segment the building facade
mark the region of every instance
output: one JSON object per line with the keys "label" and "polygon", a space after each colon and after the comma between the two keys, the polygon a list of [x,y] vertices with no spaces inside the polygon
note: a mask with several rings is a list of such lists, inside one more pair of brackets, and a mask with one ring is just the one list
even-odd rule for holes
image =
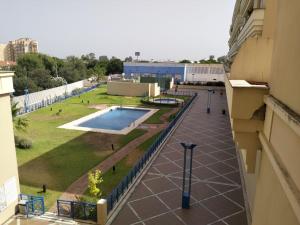
{"label": "building facade", "polygon": [[6,61],[7,57],[6,50],[7,52],[7,44],[0,44],[0,63],[2,61]]}
{"label": "building facade", "polygon": [[8,44],[0,44],[0,61],[11,61],[16,62],[18,58],[19,57],[27,53],[37,53],[38,51],[38,42],[29,38],[22,38],[12,41],[11,42],[10,40]]}
{"label": "building facade", "polygon": [[19,185],[18,168],[17,163],[15,146],[14,141],[14,136],[12,120],[11,109],[10,94],[14,92],[12,79],[13,73],[11,72],[0,72],[0,131],[1,143],[0,172],[0,224],[2,224],[8,219],[15,214],[16,207],[18,202],[18,195],[20,190]]}
{"label": "building facade", "polygon": [[300,157],[300,79],[298,65],[300,58],[300,28],[298,22],[300,18],[300,2],[296,0],[283,1],[275,0],[237,0],[235,7],[230,31],[229,50],[228,56],[231,62],[231,72],[225,78],[227,96],[234,139],[238,150],[242,167],[246,193],[249,201],[249,215],[253,225],[280,225],[284,224],[295,225],[300,225],[300,165],[298,161]]}
{"label": "building facade", "polygon": [[129,78],[137,76],[145,76],[168,77],[173,77],[175,82],[198,82],[219,81],[224,81],[224,76],[225,72],[222,64],[194,64],[172,63],[140,63],[136,62],[134,63],[128,62],[124,62],[124,69],[125,77]]}
{"label": "building facade", "polygon": [[224,78],[225,72],[223,64],[186,64],[185,67],[185,81],[190,82],[224,82]]}

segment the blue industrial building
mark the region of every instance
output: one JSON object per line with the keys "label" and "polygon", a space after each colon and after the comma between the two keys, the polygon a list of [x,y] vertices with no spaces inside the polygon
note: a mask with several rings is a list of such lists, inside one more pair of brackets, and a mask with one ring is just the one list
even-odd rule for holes
{"label": "blue industrial building", "polygon": [[185,64],[175,63],[124,63],[124,73],[126,78],[131,78],[135,76],[150,76],[169,77],[173,77],[174,79],[175,80],[180,81],[184,81],[185,77]]}
{"label": "blue industrial building", "polygon": [[128,62],[124,62],[124,70],[125,78],[129,79],[135,77],[141,76],[164,77],[173,77],[175,82],[200,82],[219,81],[224,82],[224,78],[225,72],[223,64],[194,64],[172,63],[150,63]]}

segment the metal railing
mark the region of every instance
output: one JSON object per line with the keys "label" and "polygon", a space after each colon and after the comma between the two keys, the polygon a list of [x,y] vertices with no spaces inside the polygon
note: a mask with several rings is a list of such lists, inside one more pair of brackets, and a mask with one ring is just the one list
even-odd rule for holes
{"label": "metal railing", "polygon": [[145,153],[126,176],[123,179],[118,185],[107,197],[107,207],[108,213],[113,209],[116,204],[120,199],[120,198],[128,188],[129,186],[138,175],[145,166],[146,164],[154,153],[158,150],[160,146],[165,140],[168,135],[174,128],[177,122],[181,117],[184,112],[186,111],[197,96],[196,92],[192,97],[181,109],[163,132],[159,135],[155,141],[148,149]]}
{"label": "metal railing", "polygon": [[59,96],[56,96],[52,98],[48,98],[39,102],[32,104],[29,105],[25,107],[20,108],[19,113],[18,111],[17,115],[21,115],[23,114],[32,112],[44,107],[46,107],[55,103],[60,102],[69,98],[83,94],[92,90],[100,86],[97,84],[90,87],[79,90],[75,93],[63,94]]}
{"label": "metal railing", "polygon": [[73,219],[88,220],[97,222],[97,205],[92,203],[83,202],[75,201],[61,200],[57,200],[57,212],[58,216],[71,218]]}
{"label": "metal railing", "polygon": [[24,194],[19,194],[19,200],[21,200],[25,201],[25,206],[24,204],[25,209],[24,209],[23,213],[27,215],[27,217],[30,215],[42,215],[45,213],[44,198],[43,196],[35,196]]}
{"label": "metal railing", "polygon": [[176,90],[178,91],[173,90],[170,90],[166,91],[166,94],[170,95],[179,96],[194,96],[194,94],[195,92],[189,90],[183,91],[185,90]]}

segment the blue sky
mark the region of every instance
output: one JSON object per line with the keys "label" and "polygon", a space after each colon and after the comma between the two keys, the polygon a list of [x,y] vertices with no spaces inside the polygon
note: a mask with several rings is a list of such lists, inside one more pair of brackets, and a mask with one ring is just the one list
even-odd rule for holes
{"label": "blue sky", "polygon": [[1,0],[1,10],[0,19],[1,23],[0,44],[22,37],[29,37],[39,41],[39,52],[59,57],[74,55],[79,56],[93,51],[97,56],[102,55],[114,56],[122,58],[131,55],[140,50],[142,59],[169,60],[179,60],[185,58],[197,60],[213,55],[219,56],[227,53],[228,49],[229,30],[235,1],[231,0]]}

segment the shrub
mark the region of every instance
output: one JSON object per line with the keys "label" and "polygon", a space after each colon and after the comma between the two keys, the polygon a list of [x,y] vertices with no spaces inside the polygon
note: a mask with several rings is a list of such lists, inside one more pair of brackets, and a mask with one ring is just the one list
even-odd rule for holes
{"label": "shrub", "polygon": [[22,138],[18,138],[17,141],[19,142],[16,142],[16,146],[22,149],[30,149],[32,146],[32,141],[28,139]]}
{"label": "shrub", "polygon": [[78,95],[82,93],[83,89],[84,88],[74,88],[76,89],[72,90],[72,95]]}
{"label": "shrub", "polygon": [[15,146],[18,146],[21,139],[20,137],[15,135],[14,137],[15,141]]}

